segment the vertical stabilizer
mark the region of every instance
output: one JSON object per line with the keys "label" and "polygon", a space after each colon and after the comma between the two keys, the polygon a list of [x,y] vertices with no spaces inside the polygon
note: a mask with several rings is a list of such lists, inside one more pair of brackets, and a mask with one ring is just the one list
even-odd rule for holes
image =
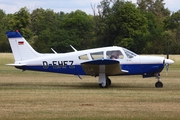
{"label": "vertical stabilizer", "polygon": [[36,58],[41,56],[41,54],[35,51],[24,38],[18,31],[14,32],[6,32],[6,34],[8,37],[9,41],[14,57],[15,61],[19,61],[31,59]]}

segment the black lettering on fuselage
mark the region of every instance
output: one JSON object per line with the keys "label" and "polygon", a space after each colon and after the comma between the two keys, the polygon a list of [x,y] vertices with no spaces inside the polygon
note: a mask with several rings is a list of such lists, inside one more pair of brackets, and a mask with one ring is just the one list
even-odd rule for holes
{"label": "black lettering on fuselage", "polygon": [[74,61],[53,61],[49,63],[47,61],[43,61],[43,67],[44,69],[48,69],[49,66],[51,66],[55,69],[60,68],[67,68],[68,65],[69,67],[70,68],[75,68],[75,66],[73,66]]}
{"label": "black lettering on fuselage", "polygon": [[52,65],[54,69],[58,68],[57,61],[52,61]]}
{"label": "black lettering on fuselage", "polygon": [[63,64],[63,61],[58,61],[58,65],[59,67],[57,68],[62,68]]}
{"label": "black lettering on fuselage", "polygon": [[68,61],[63,61],[63,68],[67,68],[66,67],[68,64],[67,65]]}
{"label": "black lettering on fuselage", "polygon": [[74,61],[68,61],[70,62],[70,66],[68,67],[73,68],[76,66],[73,66]]}
{"label": "black lettering on fuselage", "polygon": [[43,67],[44,69],[48,69],[49,66],[47,61],[43,61]]}

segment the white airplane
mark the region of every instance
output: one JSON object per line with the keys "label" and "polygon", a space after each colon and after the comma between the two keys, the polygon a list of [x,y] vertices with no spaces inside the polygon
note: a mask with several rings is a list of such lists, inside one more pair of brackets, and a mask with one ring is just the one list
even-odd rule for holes
{"label": "white airplane", "polygon": [[100,88],[105,88],[111,85],[111,80],[107,77],[110,76],[133,75],[142,75],[143,78],[156,76],[158,80],[155,84],[155,87],[160,88],[164,86],[160,79],[160,73],[164,67],[174,63],[174,61],[170,59],[165,59],[164,57],[150,56],[144,56],[138,55],[131,51],[125,48],[121,47],[114,46],[110,47],[106,47],[91,49],[78,51],[73,47],[71,46],[74,51],[73,52],[65,53],[58,54],[57,52],[52,49],[55,54],[42,54],[35,51],[18,31],[13,32],[6,32],[9,40],[12,51],[14,56],[15,62],[14,64],[8,64],[6,65],[14,66],[19,69],[22,69],[23,71],[28,70],[48,72],[51,72],[67,74],[72,74],[76,75],[81,79],[80,75],[100,76],[98,81]]}

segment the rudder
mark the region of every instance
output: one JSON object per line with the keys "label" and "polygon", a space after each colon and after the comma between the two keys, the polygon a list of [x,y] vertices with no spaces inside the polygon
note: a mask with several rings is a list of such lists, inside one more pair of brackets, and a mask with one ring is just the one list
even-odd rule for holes
{"label": "rudder", "polygon": [[9,42],[14,56],[15,61],[19,61],[31,59],[36,58],[41,56],[41,54],[35,51],[24,38],[18,31],[14,32],[6,32],[6,34],[8,37]]}

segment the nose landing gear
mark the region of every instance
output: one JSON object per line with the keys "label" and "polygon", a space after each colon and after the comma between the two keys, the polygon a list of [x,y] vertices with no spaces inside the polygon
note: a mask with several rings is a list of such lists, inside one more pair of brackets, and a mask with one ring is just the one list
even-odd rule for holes
{"label": "nose landing gear", "polygon": [[161,81],[160,74],[157,74],[156,77],[158,80],[155,84],[155,87],[158,88],[162,88],[163,87],[163,83]]}

